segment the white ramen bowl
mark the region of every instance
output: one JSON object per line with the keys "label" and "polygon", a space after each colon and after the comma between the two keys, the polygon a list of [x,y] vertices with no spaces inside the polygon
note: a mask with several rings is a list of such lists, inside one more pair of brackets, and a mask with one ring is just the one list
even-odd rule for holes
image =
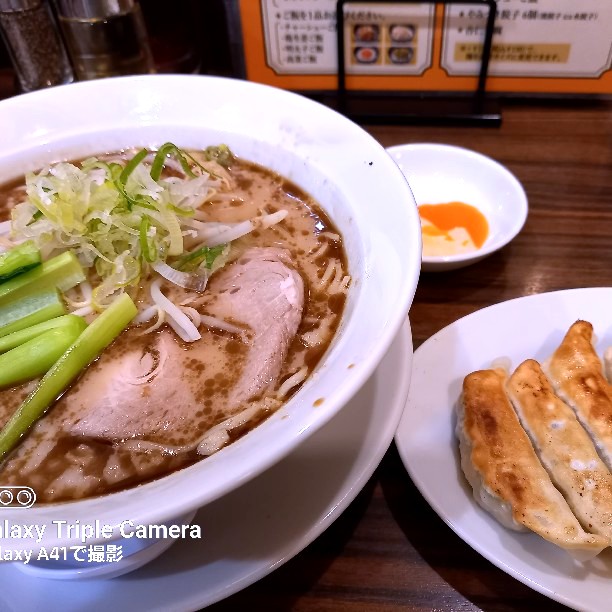
{"label": "white ramen bowl", "polygon": [[[63,86],[19,96],[0,102],[0,182],[12,180],[51,161],[79,158],[124,147],[157,146],[169,140],[184,148],[198,148],[226,142],[237,155],[275,170],[302,188],[319,202],[343,235],[353,281],[341,325],[329,349],[305,384],[279,411],[242,438],[201,462],[152,482],[98,498],[52,505],[0,509],[0,528],[5,518],[11,524],[34,524],[45,527],[43,540],[21,539],[17,545],[36,551],[43,547],[81,545],[81,539],[75,531],[69,536],[59,532],[58,521],[82,525],[110,526],[110,540],[98,533],[87,540],[86,544],[108,543],[120,536],[119,525],[127,520],[136,525],[160,525],[189,513],[241,485],[274,464],[330,420],[360,388],[379,363],[407,315],[418,281],[421,251],[420,226],[416,206],[405,178],[381,145],[358,126],[328,108],[292,93],[240,80],[198,76],[154,75],[105,79]],[[3,531],[0,544],[3,550],[17,546]]]}

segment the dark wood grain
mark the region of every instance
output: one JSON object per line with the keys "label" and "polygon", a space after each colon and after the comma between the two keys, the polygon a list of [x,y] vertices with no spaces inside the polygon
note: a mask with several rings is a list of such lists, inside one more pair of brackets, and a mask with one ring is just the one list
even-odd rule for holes
{"label": "dark wood grain", "polygon": [[[434,142],[452,144],[474,149],[503,163],[520,179],[527,193],[530,207],[529,217],[521,234],[509,246],[472,267],[445,273],[422,273],[410,314],[415,348],[434,333],[463,316],[500,301],[558,289],[612,285],[612,101],[566,103],[505,103],[501,128],[388,126],[368,127],[368,131],[385,146],[411,142]],[[224,612],[243,609],[356,612],[394,612],[402,610],[470,611],[559,610],[565,609],[497,569],[457,537],[423,500],[404,469],[393,445],[368,485],[336,522],[303,552],[262,581],[208,609]]]}

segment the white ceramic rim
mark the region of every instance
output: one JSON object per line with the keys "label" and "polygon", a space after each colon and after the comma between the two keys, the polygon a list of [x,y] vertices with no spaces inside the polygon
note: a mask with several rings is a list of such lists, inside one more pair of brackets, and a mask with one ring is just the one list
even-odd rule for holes
{"label": "white ceramic rim", "polygon": [[482,248],[471,252],[445,256],[422,256],[422,262],[426,264],[455,263],[475,261],[483,258],[502,248],[514,239],[521,231],[527,219],[528,213],[528,201],[526,193],[522,185],[515,175],[508,170],[504,165],[490,157],[470,149],[458,146],[438,143],[407,143],[388,147],[387,152],[392,155],[407,150],[422,151],[426,150],[435,152],[437,150],[447,153],[451,152],[457,155],[463,155],[491,169],[506,180],[508,184],[516,193],[516,217],[514,222],[503,235],[501,235],[495,240],[485,243]]}
{"label": "white ceramic rim", "polygon": [[[65,612],[81,612],[86,605],[95,610],[108,601],[125,602],[132,612],[182,612],[201,609],[240,591],[274,571],[306,547],[338,518],[363,488],[388,449],[403,411],[409,385],[412,350],[410,323],[407,319],[388,352],[360,394],[350,399],[350,406],[281,462],[243,487],[201,509],[195,521],[203,527],[203,540],[186,540],[164,553],[162,557],[123,580],[82,580],[67,586],[61,581],[45,581],[45,589],[29,590],[24,600],[24,586],[29,577],[10,564],[0,565],[0,581],[4,588],[0,595],[0,606],[32,610],[39,609],[46,598]],[[233,530],[231,518],[254,498],[253,492],[260,492],[244,522]],[[328,471],[320,471],[321,461],[313,466],[312,457],[337,456],[340,461]],[[286,490],[269,491],[278,478],[290,487],[288,495]],[[299,474],[285,467],[284,462],[296,463]],[[248,540],[249,545],[242,550],[239,543]],[[289,515],[290,509],[295,507],[298,515]],[[254,541],[248,539],[258,530]]]}
{"label": "white ceramic rim", "polygon": [[[269,154],[261,142],[233,133],[250,117],[255,119],[254,109],[274,108],[276,114],[256,114],[258,131],[273,130],[278,145],[306,156],[297,160],[309,171],[325,173],[325,162],[338,169],[337,176],[325,178],[333,185],[337,178],[342,189],[363,204],[376,203],[377,210],[393,214],[368,215],[368,232],[359,234],[364,261],[362,282],[355,288],[354,315],[341,329],[356,332],[361,298],[368,293],[378,293],[381,313],[367,314],[374,322],[376,341],[364,345],[358,360],[342,367],[342,385],[336,383],[326,398],[326,410],[299,410],[299,404],[307,395],[306,386],[288,402],[287,409],[277,412],[253,432],[206,460],[164,478],[101,498],[23,509],[3,509],[2,519],[50,524],[53,519],[91,521],[118,526],[122,516],[140,524],[161,524],[216,499],[250,479],[287,455],[293,448],[325,424],[354,395],[380,362],[404,321],[416,289],[421,259],[420,227],[416,205],[404,176],[380,144],[361,128],[333,110],[296,94],[263,85],[225,78],[188,75],[149,75],[134,77],[122,77],[72,84],[31,93],[0,102],[0,131],[6,136],[0,144],[0,167],[10,166],[2,180],[22,172],[26,160],[32,170],[59,148],[65,151],[76,142],[93,154],[104,144],[90,145],[94,136],[98,143],[117,143],[121,129],[130,133],[124,146],[138,146],[155,134],[159,145],[173,131],[181,134],[178,146],[192,146],[194,128],[189,122],[196,111],[188,101],[199,98],[198,112],[212,114],[206,120],[226,127],[225,133],[237,137],[238,148],[259,147]],[[199,491],[198,486],[220,460],[228,471],[227,478]],[[83,120],[73,106],[75,101],[90,104],[86,133],[79,126]],[[383,265],[392,267],[393,293],[375,274]],[[247,446],[259,460],[237,465],[241,450]],[[291,436],[272,438],[268,432],[283,431],[282,420],[291,422]],[[78,543],[78,537],[45,539],[44,545]],[[328,380],[324,367],[311,378],[310,387]],[[40,108],[54,114],[53,125],[45,123]],[[342,338],[326,354],[331,358],[341,350]],[[366,210],[355,208],[347,223],[358,213],[366,217]],[[142,495],[154,496],[155,503],[143,503]],[[214,97],[206,108],[204,95]],[[292,419],[282,419],[293,408]],[[296,165],[287,152],[288,163]],[[103,541],[94,537],[88,543]],[[172,501],[178,495],[182,501]]]}

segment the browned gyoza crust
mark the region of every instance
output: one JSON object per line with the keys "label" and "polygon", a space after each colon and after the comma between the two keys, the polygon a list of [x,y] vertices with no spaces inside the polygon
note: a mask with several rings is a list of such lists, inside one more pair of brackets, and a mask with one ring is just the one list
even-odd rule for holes
{"label": "browned gyoza crust", "polygon": [[505,391],[506,373],[500,370],[482,370],[469,374],[464,380],[463,389],[464,429],[472,447],[471,456],[472,464],[481,476],[483,485],[501,500],[511,506],[514,520],[551,542],[567,549],[599,551],[607,546],[607,540],[597,535],[586,533],[572,513],[561,493],[555,488],[537,456],[510,403]]}
{"label": "browned gyoza crust", "polygon": [[522,363],[511,376],[507,385],[507,390],[522,424],[531,439],[539,457],[554,482],[565,497],[574,514],[586,529],[606,537],[610,543],[612,536],[612,476],[599,457],[589,436],[577,420],[573,411],[557,396],[537,361],[529,359]]}
{"label": "browned gyoza crust", "polygon": [[562,342],[544,367],[556,392],[575,412],[578,418],[591,436],[608,468],[612,470],[612,388],[603,375],[602,364],[593,346],[593,326],[588,322],[579,320],[570,327]]}

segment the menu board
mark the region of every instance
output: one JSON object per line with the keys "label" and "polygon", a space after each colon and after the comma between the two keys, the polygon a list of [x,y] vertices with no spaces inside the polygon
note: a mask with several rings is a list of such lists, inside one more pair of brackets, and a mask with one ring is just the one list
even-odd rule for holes
{"label": "menu board", "polygon": [[[349,1],[345,4],[343,25],[346,84],[348,89],[371,90],[465,91],[474,89],[480,67],[488,8],[485,4],[464,5],[452,4]],[[604,0],[498,0],[487,89],[496,92],[600,94],[612,94],[612,1]],[[337,85],[337,65],[336,0],[238,0],[242,27],[242,38],[247,79],[295,90],[334,90]]]}

